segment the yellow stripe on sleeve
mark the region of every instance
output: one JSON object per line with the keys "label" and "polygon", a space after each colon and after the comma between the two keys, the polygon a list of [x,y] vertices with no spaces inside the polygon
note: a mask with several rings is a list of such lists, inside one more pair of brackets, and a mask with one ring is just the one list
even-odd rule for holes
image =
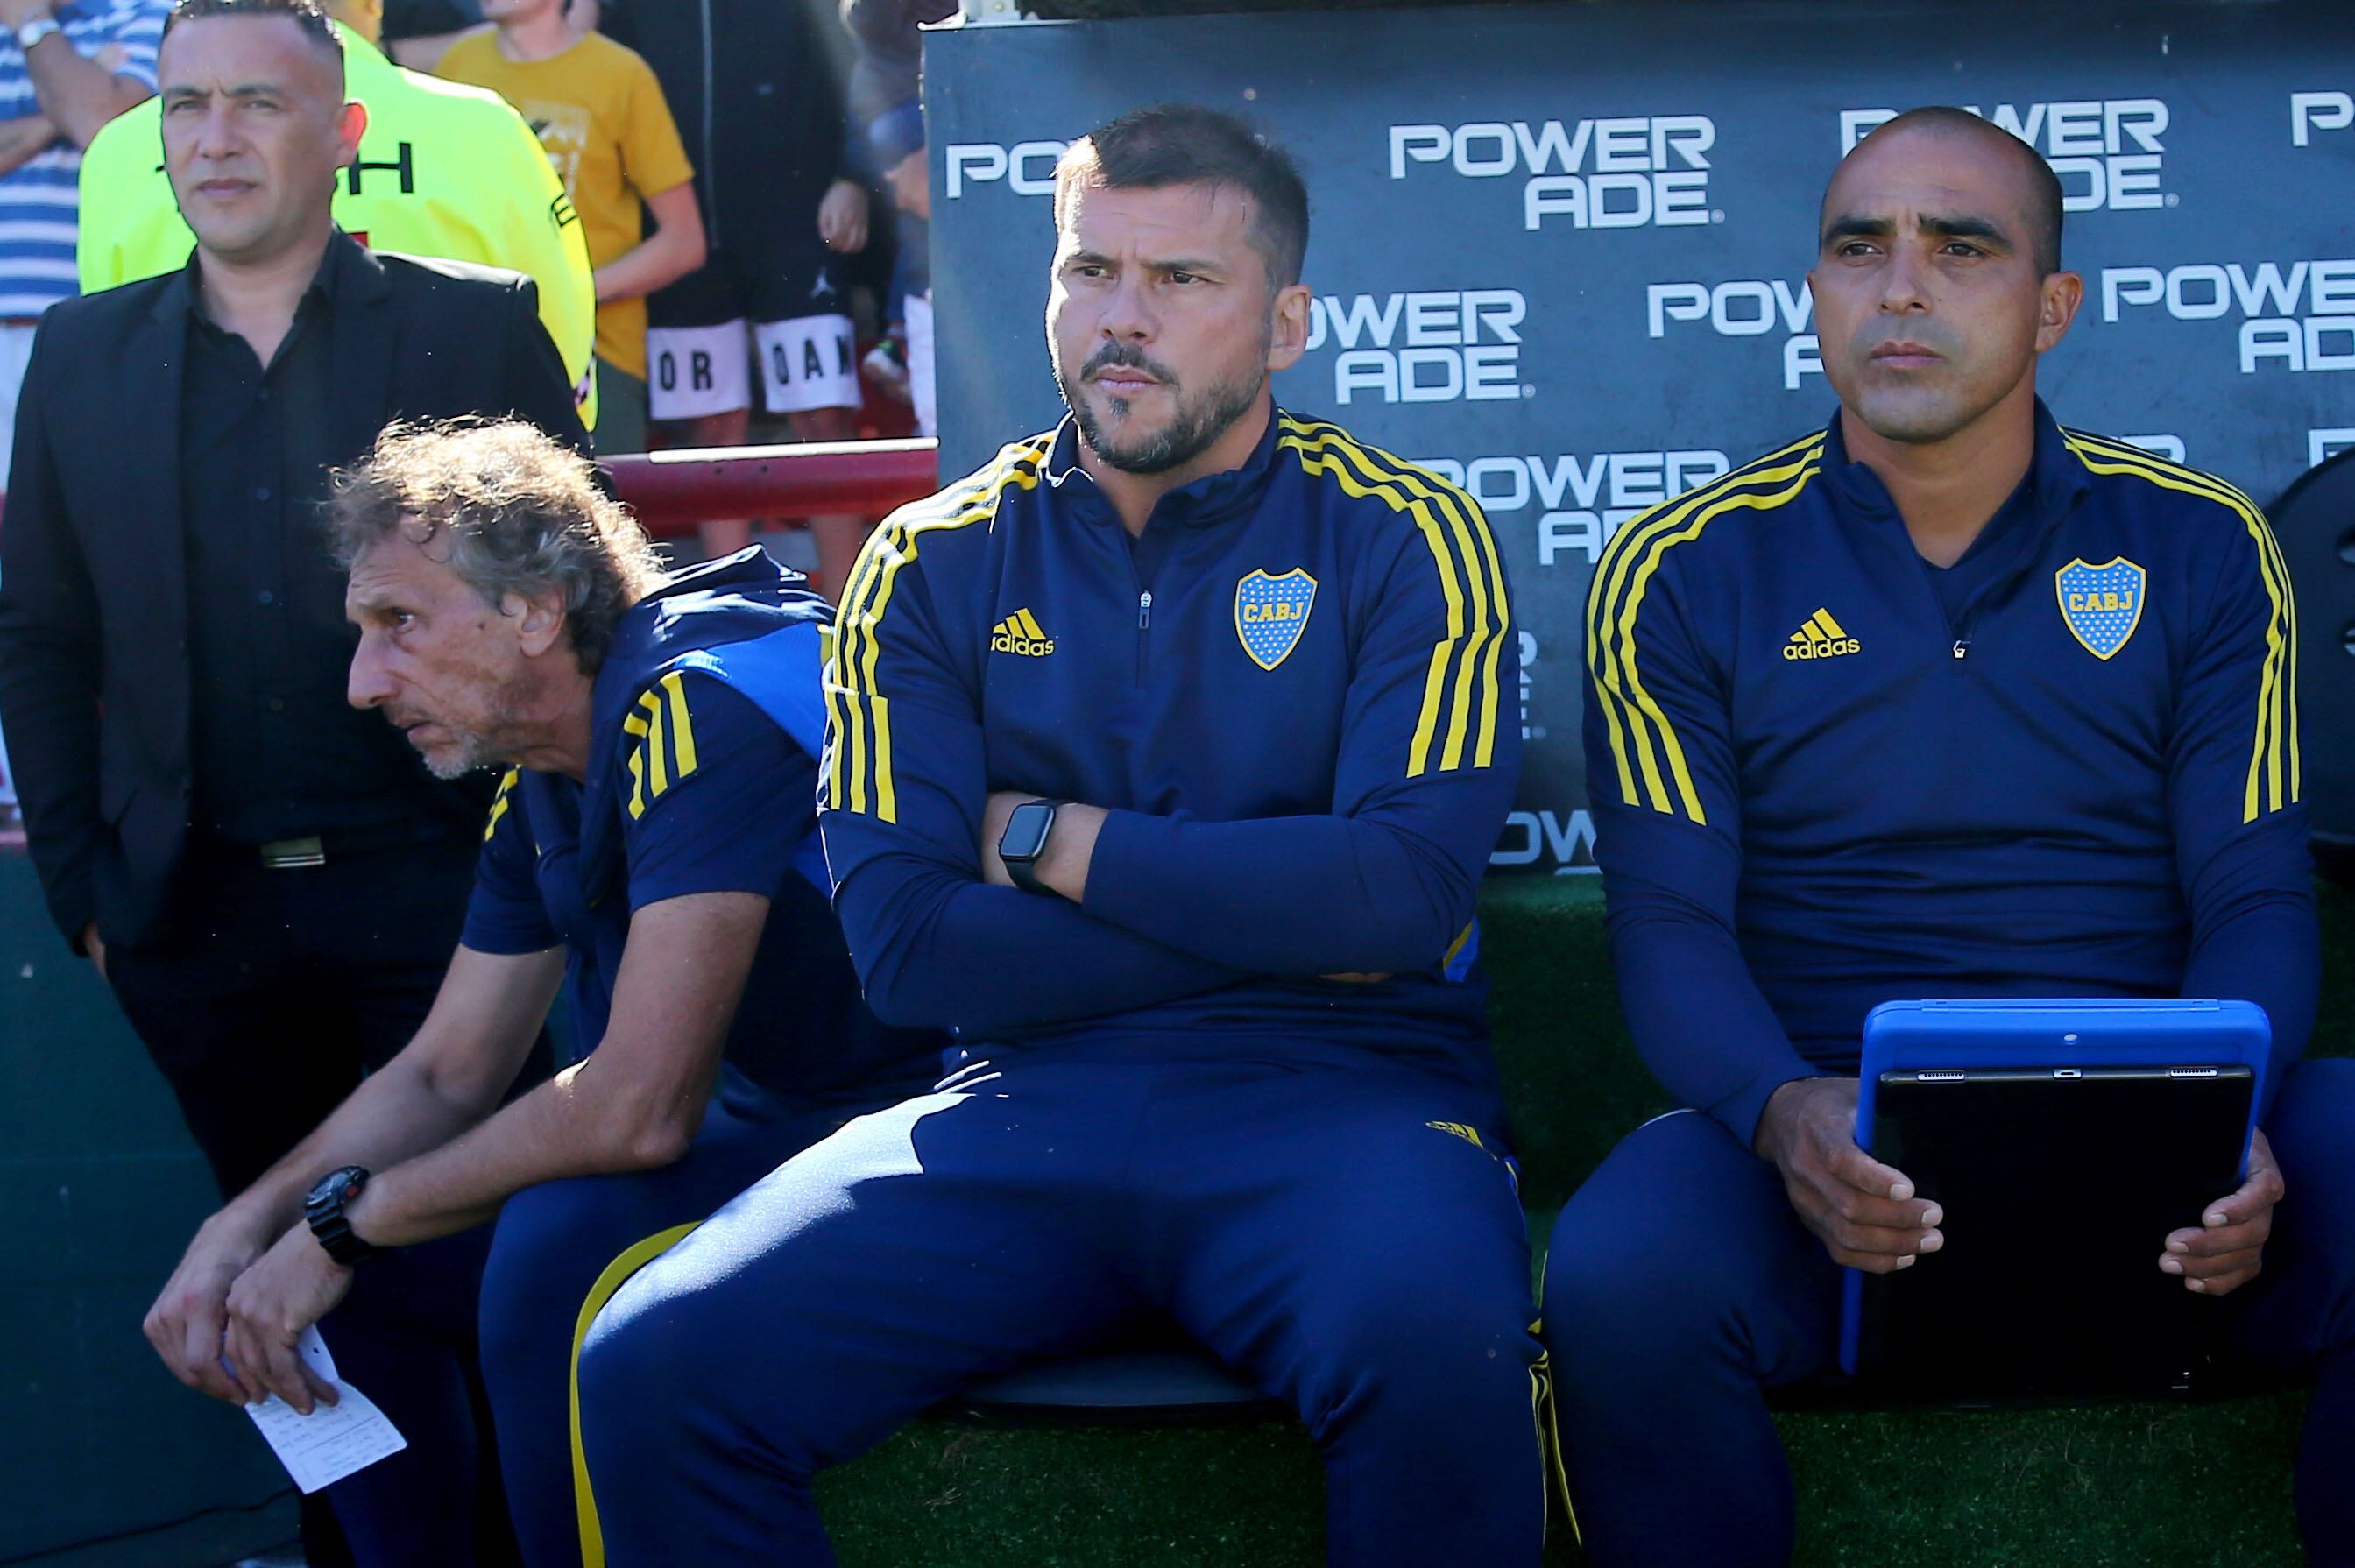
{"label": "yellow stripe on sleeve", "polygon": [[2063,431],[2064,443],[2090,472],[2105,475],[2134,477],[2171,491],[2214,502],[2237,515],[2255,545],[2261,579],[2269,601],[2265,656],[2261,668],[2252,753],[2243,790],[2243,823],[2297,802],[2302,792],[2296,694],[2296,610],[2290,577],[2272,531],[2261,510],[2242,492],[2219,478],[2169,462],[2141,449],[2081,432]]}
{"label": "yellow stripe on sleeve", "polygon": [[662,702],[651,692],[642,695],[641,703],[648,709],[649,731],[646,745],[649,761],[649,798],[658,796],[670,786],[671,779],[666,759],[667,724]]}
{"label": "yellow stripe on sleeve", "polygon": [[1284,416],[1278,446],[1295,452],[1305,472],[1331,476],[1353,497],[1374,496],[1413,519],[1434,560],[1448,613],[1447,636],[1434,646],[1416,727],[1409,745],[1408,775],[1493,764],[1499,696],[1499,670],[1504,639],[1510,635],[1510,611],[1499,557],[1486,518],[1469,496],[1439,477],[1354,439],[1337,426]]}
{"label": "yellow stripe on sleeve", "polygon": [[1604,713],[1623,801],[1704,824],[1708,820],[1679,741],[1664,710],[1641,686],[1636,645],[1636,618],[1648,585],[1668,549],[1697,537],[1716,518],[1741,510],[1771,510],[1799,496],[1818,470],[1826,435],[1818,432],[1636,518],[1618,532],[1597,564],[1589,596],[1586,653],[1598,703]]}
{"label": "yellow stripe on sleeve", "polygon": [[684,692],[683,673],[675,670],[664,677],[660,683],[668,699],[671,746],[675,778],[684,779],[694,772],[698,763],[688,706]]}
{"label": "yellow stripe on sleeve", "polygon": [[836,656],[826,676],[828,738],[822,778],[826,805],[896,821],[896,787],[891,767],[888,701],[876,687],[879,648],[875,633],[889,607],[900,571],[915,559],[921,536],[935,529],[961,528],[993,517],[1007,488],[1033,488],[1053,437],[1045,435],[1005,449],[995,464],[975,478],[890,517],[870,535],[846,582],[837,627]]}
{"label": "yellow stripe on sleeve", "polygon": [[640,744],[633,748],[627,759],[632,788],[627,809],[634,819],[642,816],[650,801],[646,790],[646,761],[645,741],[649,732],[645,719],[634,710],[623,719],[623,728],[625,732],[639,739]]}

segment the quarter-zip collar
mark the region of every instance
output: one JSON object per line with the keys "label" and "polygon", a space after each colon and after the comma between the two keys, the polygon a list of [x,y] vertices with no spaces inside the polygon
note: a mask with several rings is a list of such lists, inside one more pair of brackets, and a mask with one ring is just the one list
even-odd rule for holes
{"label": "quarter-zip collar", "polygon": [[[2083,464],[2067,446],[2061,429],[2041,397],[2035,403],[2035,443],[2027,483],[2032,486],[2035,515],[2027,531],[2041,546],[2090,491],[2091,478]],[[1835,409],[1828,424],[1821,474],[1836,510],[1844,522],[1902,526],[1902,517],[1883,481],[1868,465],[1849,458],[1839,412]]]}
{"label": "quarter-zip collar", "polygon": [[[1239,467],[1206,476],[1167,493],[1157,501],[1148,519],[1147,530],[1165,525],[1197,529],[1212,528],[1249,514],[1257,507],[1272,472],[1278,436],[1284,416],[1282,410],[1272,405],[1266,428],[1252,453]],[[1081,440],[1075,418],[1067,414],[1057,429],[1042,473],[1047,481],[1085,520],[1119,527],[1117,513],[1080,464]]]}

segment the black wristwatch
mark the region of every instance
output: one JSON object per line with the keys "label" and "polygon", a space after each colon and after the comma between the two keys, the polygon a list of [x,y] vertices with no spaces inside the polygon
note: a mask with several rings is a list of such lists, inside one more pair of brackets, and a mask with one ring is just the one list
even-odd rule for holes
{"label": "black wristwatch", "polygon": [[1066,801],[1042,800],[1025,803],[1013,808],[997,845],[998,855],[1015,886],[1028,893],[1051,895],[1052,891],[1038,880],[1034,867],[1049,843],[1057,810]]}
{"label": "black wristwatch", "polygon": [[347,1268],[361,1264],[385,1250],[367,1243],[354,1232],[346,1215],[346,1207],[364,1190],[370,1174],[361,1167],[348,1166],[327,1174],[309,1191],[304,1202],[304,1215],[312,1233],[334,1262]]}

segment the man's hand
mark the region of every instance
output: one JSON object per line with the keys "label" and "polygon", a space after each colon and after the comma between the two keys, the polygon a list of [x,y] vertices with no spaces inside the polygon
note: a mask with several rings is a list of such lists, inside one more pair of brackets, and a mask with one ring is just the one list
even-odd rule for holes
{"label": "man's hand", "polygon": [[925,148],[920,146],[890,168],[885,175],[886,187],[899,209],[916,219],[928,221],[930,209],[927,155]]}
{"label": "man's hand", "polygon": [[21,27],[37,16],[53,16],[55,12],[54,0],[0,0],[0,24],[4,24],[13,30]]}
{"label": "man's hand", "polygon": [[1817,1078],[1785,1083],[1769,1100],[1754,1137],[1755,1151],[1780,1169],[1791,1204],[1805,1224],[1823,1240],[1835,1264],[1883,1274],[1913,1265],[1918,1255],[1942,1247],[1942,1209],[1914,1197],[1914,1185],[1900,1171],[1874,1160],[1856,1144],[1853,1133],[1859,1086],[1853,1078]]}
{"label": "man's hand", "polygon": [[43,115],[37,113],[0,123],[0,175],[11,173],[37,156],[58,140],[60,133],[55,123]]}
{"label": "man's hand", "polygon": [[337,1403],[336,1391],[314,1375],[294,1349],[301,1335],[334,1307],[350,1288],[352,1270],[332,1261],[304,1223],[290,1228],[272,1248],[238,1277],[228,1295],[227,1357],[255,1397],[272,1392],[302,1414],[310,1414],[315,1403]]}
{"label": "man's hand", "polygon": [[223,1211],[202,1226],[144,1319],[143,1327],[145,1337],[175,1377],[189,1387],[228,1403],[245,1404],[260,1394],[229,1375],[220,1365],[228,1312],[227,1301],[233,1284],[261,1253],[266,1239],[250,1235]]}
{"label": "man's hand", "polygon": [[817,226],[821,240],[829,249],[842,254],[853,254],[864,250],[868,240],[869,199],[866,188],[851,180],[838,179],[828,187],[818,208]]}
{"label": "man's hand", "polygon": [[80,940],[81,948],[93,964],[101,980],[107,979],[107,966],[106,947],[93,921],[84,927]]}
{"label": "man's hand", "polygon": [[2259,1129],[2253,1136],[2247,1178],[2233,1194],[2208,1206],[2200,1227],[2179,1230],[2168,1235],[2158,1266],[2165,1273],[2182,1276],[2188,1291],[2212,1296],[2225,1295],[2254,1279],[2262,1270],[2262,1248],[2269,1237],[2272,1211],[2285,1195],[2285,1184],[2264,1134]]}

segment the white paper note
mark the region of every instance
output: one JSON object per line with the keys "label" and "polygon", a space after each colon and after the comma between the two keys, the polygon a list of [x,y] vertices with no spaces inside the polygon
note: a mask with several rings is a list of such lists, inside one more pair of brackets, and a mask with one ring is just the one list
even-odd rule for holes
{"label": "white paper note", "polygon": [[333,1406],[318,1403],[310,1416],[302,1415],[273,1395],[245,1409],[302,1492],[311,1494],[408,1446],[406,1441],[382,1412],[359,1391],[338,1380],[333,1360],[315,1327],[305,1331],[296,1347],[297,1353],[316,1375],[337,1389],[341,1402]]}

